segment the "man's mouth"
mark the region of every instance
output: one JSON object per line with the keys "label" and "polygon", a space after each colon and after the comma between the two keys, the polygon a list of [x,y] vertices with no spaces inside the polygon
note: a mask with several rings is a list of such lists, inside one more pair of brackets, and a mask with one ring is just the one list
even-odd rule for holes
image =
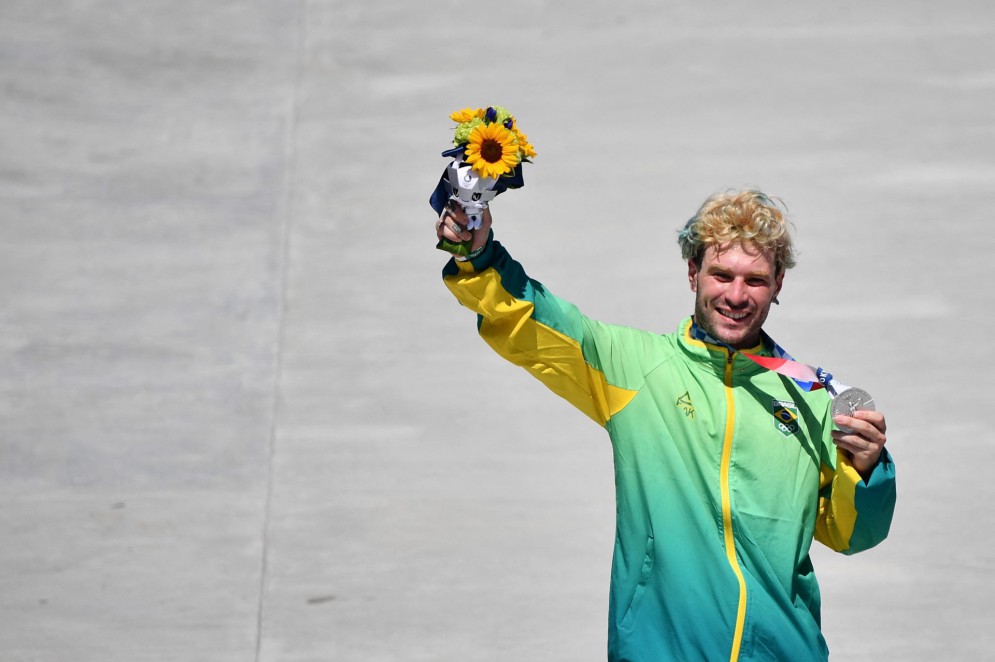
{"label": "man's mouth", "polygon": [[716,311],[724,317],[731,320],[735,321],[739,321],[749,316],[749,312],[741,312],[725,311],[720,309]]}

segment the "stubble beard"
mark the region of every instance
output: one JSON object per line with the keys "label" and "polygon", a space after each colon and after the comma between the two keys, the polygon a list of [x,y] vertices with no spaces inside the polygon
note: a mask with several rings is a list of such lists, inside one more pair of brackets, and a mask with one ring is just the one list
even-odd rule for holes
{"label": "stubble beard", "polygon": [[739,340],[729,338],[726,334],[718,330],[712,322],[712,317],[721,317],[720,313],[714,308],[709,309],[703,304],[700,292],[696,292],[694,320],[696,324],[712,337],[736,349],[743,349],[756,346],[760,342],[762,326],[765,322],[767,315],[763,314],[757,317],[744,336]]}

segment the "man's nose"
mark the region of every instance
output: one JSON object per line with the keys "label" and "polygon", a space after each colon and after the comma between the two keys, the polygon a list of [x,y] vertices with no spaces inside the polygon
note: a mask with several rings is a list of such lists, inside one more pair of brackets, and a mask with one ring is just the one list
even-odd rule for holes
{"label": "man's nose", "polygon": [[737,279],[730,282],[726,290],[726,297],[729,305],[738,307],[745,306],[748,302],[748,297],[747,288],[745,283]]}

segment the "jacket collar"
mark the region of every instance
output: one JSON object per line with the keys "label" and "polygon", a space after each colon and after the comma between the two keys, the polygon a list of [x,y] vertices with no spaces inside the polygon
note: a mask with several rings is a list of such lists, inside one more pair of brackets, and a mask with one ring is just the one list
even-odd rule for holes
{"label": "jacket collar", "polygon": [[[732,348],[711,336],[694,322],[693,317],[689,316],[681,321],[676,332],[681,345],[692,357],[698,361],[722,366],[729,360],[730,354],[735,362],[739,351]],[[755,347],[743,350],[749,353],[770,356],[773,342],[765,333],[761,332],[761,343]],[[737,357],[747,363],[745,369],[751,372],[762,372],[764,369],[743,357]]]}

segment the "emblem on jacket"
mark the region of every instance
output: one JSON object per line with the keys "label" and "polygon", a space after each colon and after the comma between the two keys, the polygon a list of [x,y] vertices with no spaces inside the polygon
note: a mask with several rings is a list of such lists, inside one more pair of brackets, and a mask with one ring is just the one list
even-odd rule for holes
{"label": "emblem on jacket", "polygon": [[695,411],[690,398],[689,392],[686,391],[676,400],[675,405],[682,410],[687,417],[693,419],[694,417]]}
{"label": "emblem on jacket", "polygon": [[794,402],[778,400],[772,400],[772,411],[774,418],[774,427],[786,437],[791,436],[797,433],[799,429],[798,421],[799,415],[798,409]]}

